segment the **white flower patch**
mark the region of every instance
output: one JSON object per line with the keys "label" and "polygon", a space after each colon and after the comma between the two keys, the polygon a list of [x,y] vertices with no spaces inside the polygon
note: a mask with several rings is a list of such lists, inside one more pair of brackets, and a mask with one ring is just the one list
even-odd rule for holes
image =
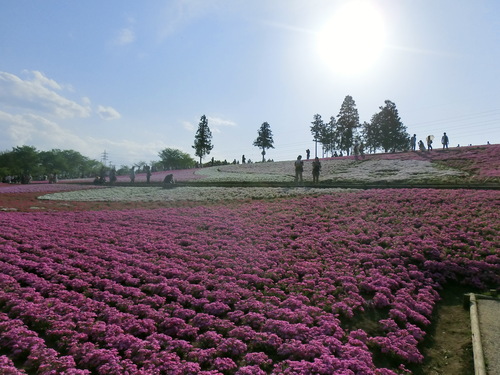
{"label": "white flower patch", "polygon": [[39,199],[52,200],[77,201],[104,201],[108,202],[121,201],[205,201],[235,200],[258,199],[269,199],[307,195],[331,194],[340,191],[345,192],[349,189],[321,188],[295,187],[291,188],[249,187],[245,188],[231,187],[178,187],[167,189],[152,187],[112,187],[104,189],[76,191],[50,194],[39,197]]}
{"label": "white flower patch", "polygon": [[294,180],[294,171],[293,162],[283,161],[285,162],[276,162],[228,165],[204,168],[196,171],[196,175],[204,176],[203,182],[218,182],[222,181],[233,182],[237,181],[252,182],[290,182]]}
{"label": "white flower patch", "polygon": [[351,163],[343,165],[339,169],[336,164],[326,163],[323,179],[343,181],[361,181],[365,182],[396,181],[411,181],[413,182],[421,180],[439,180],[449,177],[454,177],[465,176],[464,172],[450,169],[438,168],[428,161],[412,160],[368,160],[364,161],[351,161]]}

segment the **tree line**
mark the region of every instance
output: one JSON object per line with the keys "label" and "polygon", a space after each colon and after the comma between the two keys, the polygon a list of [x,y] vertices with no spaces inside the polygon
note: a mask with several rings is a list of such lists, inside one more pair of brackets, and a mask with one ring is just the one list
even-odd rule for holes
{"label": "tree line", "polygon": [[[400,118],[395,103],[387,99],[384,106],[379,107],[380,111],[373,115],[370,122],[364,122],[360,124],[359,116],[353,96],[347,95],[344,100],[337,116],[331,116],[328,122],[323,121],[321,114],[315,114],[310,128],[316,147],[316,156],[318,143],[322,146],[323,153],[334,155],[338,150],[340,154],[350,155],[351,151],[356,143],[361,144],[369,152],[373,153],[379,150],[386,152],[407,151],[410,147],[410,136]],[[202,160],[214,147],[211,141],[212,137],[207,118],[204,114],[200,120],[193,147],[196,155],[200,158],[200,165],[202,165]],[[265,121],[258,130],[258,136],[253,145],[262,149],[262,161],[265,161],[266,150],[274,147],[273,135],[269,124]]]}
{"label": "tree line", "polygon": [[[314,114],[310,129],[316,147],[315,156],[318,152],[317,148],[320,143],[324,155],[329,153],[333,155],[338,151],[343,154],[349,155],[355,143],[363,144],[364,149],[371,153],[381,150],[388,152],[404,151],[410,148],[410,137],[400,118],[395,104],[387,99],[384,106],[379,107],[380,111],[373,115],[370,122],[360,124],[358,111],[355,102],[351,96],[347,94],[336,117],[332,115],[327,123],[320,114]],[[90,159],[73,150],[65,150],[55,149],[48,151],[39,151],[33,146],[20,146],[8,151],[0,152],[0,178],[7,176],[17,176],[23,182],[29,182],[30,175],[37,178],[56,175],[60,178],[75,178],[94,177],[111,168],[99,161]],[[199,164],[189,154],[177,149],[166,148],[158,153],[160,161],[152,161],[150,166],[153,171],[158,170],[185,169],[203,165],[203,158],[209,155],[214,146],[212,142],[212,135],[206,115],[202,115],[197,130],[192,148],[199,159]],[[258,131],[258,135],[252,145],[261,149],[262,161],[264,163],[267,149],[274,148],[274,141],[272,131],[268,122],[263,122]],[[115,172],[119,175],[128,173],[129,167],[123,166]],[[139,162],[134,165],[139,171],[148,164],[144,162]],[[222,164],[212,158],[211,165]],[[243,155],[242,163],[246,163]]]}
{"label": "tree line", "polygon": [[56,175],[60,178],[78,178],[95,176],[102,167],[102,163],[88,158],[73,150],[65,150],[55,149],[48,151],[38,151],[34,146],[24,146],[15,147],[10,151],[6,151],[0,152],[0,176],[3,181],[8,175],[10,180],[14,182],[29,183],[32,178],[37,179],[47,179],[51,176]]}
{"label": "tree line", "polygon": [[379,107],[380,111],[373,115],[370,122],[364,122],[360,124],[358,111],[355,102],[352,97],[348,95],[344,100],[337,116],[331,116],[329,121],[325,123],[320,114],[315,114],[310,128],[315,144],[321,143],[324,153],[330,152],[332,155],[338,151],[342,154],[349,155],[355,143],[362,144],[369,152],[373,153],[379,150],[386,152],[407,151],[410,147],[410,136],[407,131],[400,118],[395,104],[391,100],[386,100],[384,106]]}

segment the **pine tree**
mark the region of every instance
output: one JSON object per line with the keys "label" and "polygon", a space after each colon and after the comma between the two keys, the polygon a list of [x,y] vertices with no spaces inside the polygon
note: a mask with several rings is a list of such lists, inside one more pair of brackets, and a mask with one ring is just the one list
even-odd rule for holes
{"label": "pine tree", "polygon": [[197,132],[196,132],[194,144],[192,147],[195,149],[195,155],[200,158],[200,167],[202,164],[202,160],[204,156],[210,154],[210,151],[214,148],[211,142],[212,134],[208,125],[208,121],[205,115],[202,115]]}
{"label": "pine tree", "polygon": [[314,117],[314,121],[312,122],[312,126],[310,127],[311,133],[313,136],[313,140],[315,143],[315,157],[317,157],[317,144],[318,142],[322,143],[322,137],[325,133],[325,125],[321,117],[321,115],[315,113]]}
{"label": "pine tree", "polygon": [[273,144],[274,142],[272,132],[270,128],[270,125],[266,122],[264,122],[261,126],[258,131],[258,135],[257,139],[253,142],[253,145],[257,147],[262,148],[262,162],[264,162],[265,161],[266,149],[273,148],[274,148]]}
{"label": "pine tree", "polygon": [[345,98],[341,106],[340,112],[337,116],[337,129],[339,140],[338,146],[340,150],[345,150],[348,156],[352,146],[356,131],[359,126],[359,115],[356,106],[355,102],[352,97],[349,95],[345,97]]}
{"label": "pine tree", "polygon": [[330,152],[332,156],[336,148],[339,143],[339,140],[336,121],[335,116],[331,116],[329,122],[325,126],[323,133],[321,135],[321,142],[326,153]]}
{"label": "pine tree", "polygon": [[386,152],[392,152],[408,150],[409,146],[409,141],[410,135],[407,133],[406,128],[401,121],[395,104],[389,100],[385,100],[385,107],[380,107],[380,112],[372,116],[371,125],[371,134],[377,138],[372,143],[378,147],[380,147]]}

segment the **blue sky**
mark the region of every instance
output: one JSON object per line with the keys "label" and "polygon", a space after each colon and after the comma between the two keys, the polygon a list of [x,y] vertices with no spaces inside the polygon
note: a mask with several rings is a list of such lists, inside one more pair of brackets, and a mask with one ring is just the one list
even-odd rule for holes
{"label": "blue sky", "polygon": [[393,101],[408,132],[422,139],[430,133],[438,137],[447,131],[452,145],[500,143],[500,4],[497,0],[389,0],[355,1],[331,0],[160,0],[55,1],[1,0],[0,12],[0,151],[25,144],[35,146],[39,150],[74,149],[98,161],[106,150],[109,162],[117,166],[158,160],[158,152],[166,147],[177,148],[194,155],[194,137],[201,115],[207,115],[212,132],[214,148],[208,158],[232,161],[245,154],[247,159],[260,160],[260,151],[252,145],[263,122],[269,122],[274,135],[275,149],[268,150],[267,157],[277,160],[293,160],[307,148],[315,149],[309,127],[315,113],[320,113],[325,121],[337,114],[346,95],[351,95],[356,102],[361,122],[370,120],[387,99]]}

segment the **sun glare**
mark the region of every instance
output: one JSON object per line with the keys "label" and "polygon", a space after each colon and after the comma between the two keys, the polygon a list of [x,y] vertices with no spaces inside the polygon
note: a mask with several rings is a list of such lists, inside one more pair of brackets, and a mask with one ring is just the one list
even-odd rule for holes
{"label": "sun glare", "polygon": [[337,74],[353,74],[362,73],[372,66],[379,57],[383,49],[385,41],[385,27],[383,18],[379,10],[368,1],[356,1],[347,3],[336,11],[319,32],[317,38],[317,45],[321,59]]}

